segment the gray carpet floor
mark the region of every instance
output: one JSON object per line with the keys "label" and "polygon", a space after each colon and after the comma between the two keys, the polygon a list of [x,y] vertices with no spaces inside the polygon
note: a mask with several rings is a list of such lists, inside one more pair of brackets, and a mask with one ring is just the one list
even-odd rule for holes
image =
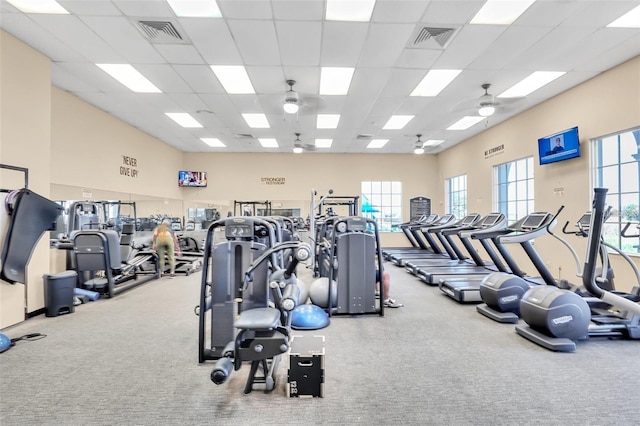
{"label": "gray carpet floor", "polygon": [[38,341],[22,341],[0,356],[0,425],[155,425],[200,424],[240,425],[353,424],[516,425],[640,425],[639,402],[640,398],[639,341],[592,340],[580,343],[575,354],[554,353],[533,344],[515,334],[513,326],[495,323],[479,315],[473,305],[460,305],[395,266],[387,265],[392,281],[392,295],[407,306],[399,309],[386,309],[386,316],[333,317],[329,328],[295,334],[325,336],[325,398],[286,398],[288,357],[284,356],[278,372],[279,382],[276,390],[269,394],[257,391],[245,396],[242,392],[248,366],[233,374],[225,385],[216,386],[208,379],[213,363],[197,364],[197,318],[192,311],[199,298],[200,272],[188,277],[162,278],[108,299],[77,306],[74,313],[51,318],[41,315],[2,331],[11,338],[37,332],[48,336]]}

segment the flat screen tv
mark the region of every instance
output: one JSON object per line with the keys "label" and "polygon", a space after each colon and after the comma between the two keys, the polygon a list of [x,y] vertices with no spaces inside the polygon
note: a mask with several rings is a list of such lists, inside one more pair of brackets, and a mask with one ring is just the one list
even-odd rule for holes
{"label": "flat screen tv", "polygon": [[181,187],[207,187],[207,172],[187,171],[179,171],[178,176],[178,185]]}
{"label": "flat screen tv", "polygon": [[578,127],[574,127],[558,133],[538,139],[538,145],[540,164],[543,165],[564,160],[575,158],[580,156],[580,148]]}

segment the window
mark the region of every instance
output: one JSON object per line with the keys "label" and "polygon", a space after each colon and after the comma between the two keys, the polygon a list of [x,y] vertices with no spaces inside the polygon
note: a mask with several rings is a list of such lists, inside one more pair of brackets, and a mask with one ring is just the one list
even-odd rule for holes
{"label": "window", "polygon": [[515,161],[494,166],[494,204],[497,211],[503,213],[507,218],[510,224],[534,211],[534,179],[533,156]]}
{"label": "window", "polygon": [[612,207],[610,216],[603,228],[603,234],[605,241],[628,253],[640,253],[640,238],[626,238],[621,235],[621,231],[628,222],[632,223],[626,234],[637,234],[639,229],[634,226],[640,221],[640,191],[639,187],[640,175],[640,127],[611,135],[605,136],[592,140],[592,180],[594,187],[608,188],[607,197],[607,205]]}
{"label": "window", "polygon": [[363,181],[361,185],[362,195],[361,211],[363,216],[375,220],[378,226],[379,232],[400,232],[399,228],[394,225],[402,224],[402,183],[397,181]]}
{"label": "window", "polygon": [[456,218],[460,219],[467,215],[467,183],[466,174],[446,179],[445,184],[445,191],[446,209],[449,214],[453,214]]}

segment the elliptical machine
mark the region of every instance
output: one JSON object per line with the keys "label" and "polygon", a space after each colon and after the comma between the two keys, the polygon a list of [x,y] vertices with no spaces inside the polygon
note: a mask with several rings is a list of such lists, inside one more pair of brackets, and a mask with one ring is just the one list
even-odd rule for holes
{"label": "elliptical machine", "polygon": [[[614,337],[632,339],[640,339],[640,306],[637,293],[625,295],[602,289],[598,283],[599,279],[596,272],[598,265],[598,258],[602,244],[602,229],[605,217],[606,188],[595,188],[589,235],[582,278],[584,287],[595,298],[584,298],[572,291],[549,286],[541,286],[533,287],[524,294],[520,302],[520,314],[526,325],[515,326],[517,334],[537,344],[553,351],[572,352],[576,350],[576,342],[591,337]],[[599,301],[611,306],[608,315],[592,315],[588,302]],[[608,265],[603,265],[602,269],[606,270]]]}

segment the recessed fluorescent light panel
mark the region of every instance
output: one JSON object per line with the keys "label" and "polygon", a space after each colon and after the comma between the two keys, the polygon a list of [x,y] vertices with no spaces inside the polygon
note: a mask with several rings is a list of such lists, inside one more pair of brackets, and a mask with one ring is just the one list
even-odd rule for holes
{"label": "recessed fluorescent light panel", "polygon": [[175,13],[179,17],[202,17],[217,18],[222,16],[218,6],[215,0],[167,0],[167,1]]}
{"label": "recessed fluorescent light panel", "polygon": [[58,3],[54,0],[7,0],[8,2],[21,11],[25,13],[57,14],[69,14],[69,12],[65,9]]}
{"label": "recessed fluorescent light panel", "polygon": [[278,143],[276,139],[270,138],[260,138],[258,139],[263,148],[278,148]]}
{"label": "recessed fluorescent light panel", "polygon": [[242,66],[217,66],[213,65],[210,67],[228,94],[255,94],[255,91],[249,78],[245,68]]}
{"label": "recessed fluorescent light panel", "polygon": [[354,70],[354,68],[346,67],[321,67],[320,87],[319,94],[322,95],[345,95],[348,93]]}
{"label": "recessed fluorescent light panel", "polygon": [[204,127],[200,123],[195,120],[190,114],[186,113],[164,113],[169,117],[181,126],[187,128],[199,128]]}
{"label": "recessed fluorescent light panel", "polygon": [[411,96],[436,96],[460,74],[461,70],[430,70],[416,87],[410,95]]}
{"label": "recessed fluorescent light panel", "polygon": [[369,143],[366,148],[369,149],[378,149],[384,147],[389,140],[387,139],[372,139]]}
{"label": "recessed fluorescent light panel", "polygon": [[558,72],[536,71],[498,96],[498,97],[503,98],[524,97],[554,80],[565,74],[565,72]]}
{"label": "recessed fluorescent light panel", "polygon": [[325,19],[331,21],[347,21],[366,22],[370,21],[375,4],[375,0],[327,0],[326,5],[326,10]]}
{"label": "recessed fluorescent light panel", "polygon": [[270,128],[270,126],[265,115],[261,113],[247,113],[242,115],[247,123],[251,128]]}
{"label": "recessed fluorescent light panel", "polygon": [[432,147],[437,146],[444,142],[444,140],[430,140],[432,139],[425,141],[423,145],[425,147]]}
{"label": "recessed fluorescent light panel", "polygon": [[331,148],[332,144],[332,139],[315,139],[315,146],[318,148]]}
{"label": "recessed fluorescent light panel", "polygon": [[413,115],[392,115],[383,127],[383,129],[388,130],[396,130],[404,128],[414,117]]}
{"label": "recessed fluorescent light panel", "polygon": [[485,117],[479,116],[465,116],[445,130],[465,130],[471,127],[481,121],[485,119]]}
{"label": "recessed fluorescent light panel", "polygon": [[204,142],[206,144],[211,147],[226,147],[226,145],[217,138],[200,138],[200,140]]}
{"label": "recessed fluorescent light panel", "polygon": [[512,23],[533,4],[535,0],[487,0],[486,2],[469,23],[474,24],[503,25],[508,25]]}
{"label": "recessed fluorescent light panel", "polygon": [[620,17],[608,25],[606,27],[629,28],[640,28],[640,6],[636,6],[636,7]]}
{"label": "recessed fluorescent light panel", "polygon": [[340,118],[340,114],[317,114],[317,129],[336,129],[338,125]]}
{"label": "recessed fluorescent light panel", "polygon": [[145,77],[129,64],[96,64],[97,66],[134,92],[139,93],[161,93],[161,90],[159,89]]}

